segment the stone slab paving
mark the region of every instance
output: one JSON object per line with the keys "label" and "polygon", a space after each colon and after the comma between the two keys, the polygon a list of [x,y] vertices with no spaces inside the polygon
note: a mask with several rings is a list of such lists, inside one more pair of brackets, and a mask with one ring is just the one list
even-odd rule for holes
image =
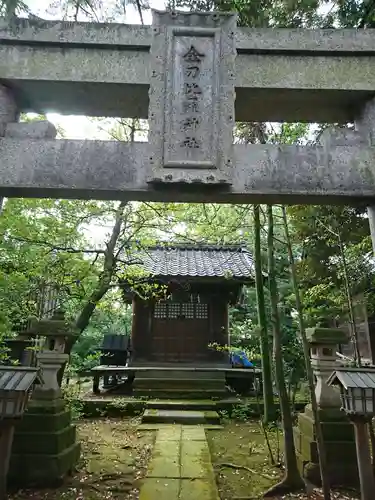
{"label": "stone slab paving", "polygon": [[156,440],[148,470],[147,476],[144,480],[140,492],[140,500],[219,500],[219,497],[204,428],[199,426],[165,425],[157,431]]}
{"label": "stone slab paving", "polygon": [[216,411],[182,410],[160,409],[146,409],[143,415],[142,422],[147,423],[165,423],[190,424],[192,425],[209,423],[214,424],[220,423],[220,419],[219,415]]}
{"label": "stone slab paving", "polygon": [[[171,425],[172,424],[168,424],[156,423],[149,422],[147,423],[142,423],[137,427],[138,431],[156,431],[165,427],[170,427]],[[219,430],[223,429],[223,425],[207,424],[197,424],[193,426],[190,427],[212,430]],[[174,424],[172,425],[177,425],[178,424]]]}

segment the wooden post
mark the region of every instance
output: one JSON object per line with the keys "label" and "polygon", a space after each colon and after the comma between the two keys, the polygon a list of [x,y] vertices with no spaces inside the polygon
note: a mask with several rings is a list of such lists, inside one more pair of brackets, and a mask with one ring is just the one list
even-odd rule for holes
{"label": "wooden post", "polygon": [[352,416],[351,420],[354,426],[355,431],[356,447],[361,493],[361,500],[373,500],[375,492],[375,484],[372,467],[369,439],[368,424],[369,426],[369,418],[357,416]]}
{"label": "wooden post", "polygon": [[100,375],[99,373],[95,373],[93,379],[93,393],[96,394],[100,394],[99,385]]}
{"label": "wooden post", "polygon": [[0,423],[0,500],[6,500],[7,496],[6,492],[7,488],[7,478],[9,467],[14,431],[14,421],[4,421]]}

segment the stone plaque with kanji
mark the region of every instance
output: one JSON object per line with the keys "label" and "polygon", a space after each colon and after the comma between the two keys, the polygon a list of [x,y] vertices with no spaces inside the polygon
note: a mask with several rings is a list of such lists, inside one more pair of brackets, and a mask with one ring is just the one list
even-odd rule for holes
{"label": "stone plaque with kanji", "polygon": [[149,138],[151,166],[150,181],[220,184],[230,184],[231,177],[234,116],[234,64],[235,54],[234,35],[236,27],[236,16],[232,14],[159,12],[153,11],[153,27],[154,33],[151,51],[152,66],[151,71],[149,120],[150,127]]}

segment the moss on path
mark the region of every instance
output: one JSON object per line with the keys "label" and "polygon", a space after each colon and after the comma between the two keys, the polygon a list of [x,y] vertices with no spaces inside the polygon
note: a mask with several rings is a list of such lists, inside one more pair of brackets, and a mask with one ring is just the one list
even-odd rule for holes
{"label": "moss on path", "polygon": [[136,422],[129,419],[102,419],[104,420],[85,421],[78,424],[78,432],[82,445],[81,460],[75,475],[65,480],[63,485],[55,489],[35,490],[22,490],[8,497],[12,500],[36,499],[41,500],[113,500],[117,499],[128,500],[138,499],[140,481],[145,474],[153,445],[155,433],[151,432],[137,432]]}
{"label": "moss on path", "polygon": [[219,500],[219,498],[204,428],[197,426],[168,425],[158,430],[155,444],[147,475],[142,484],[139,500]]}

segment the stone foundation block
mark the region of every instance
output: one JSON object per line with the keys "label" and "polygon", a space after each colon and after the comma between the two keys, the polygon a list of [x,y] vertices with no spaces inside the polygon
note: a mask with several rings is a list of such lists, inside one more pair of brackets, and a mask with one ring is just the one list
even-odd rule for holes
{"label": "stone foundation block", "polygon": [[58,454],[62,452],[73,444],[74,444],[76,437],[76,429],[74,425],[68,425],[70,426],[57,431],[49,432],[35,432],[31,431],[27,432],[16,432],[15,434],[12,448],[14,453],[25,454],[32,452],[34,454]]}
{"label": "stone foundation block", "polygon": [[51,414],[47,413],[46,414],[40,413],[27,413],[27,417],[22,419],[17,425],[16,428],[17,433],[34,432],[38,430],[43,433],[56,432],[67,427],[71,424],[71,414],[69,410],[63,410],[63,411],[56,413]]}
{"label": "stone foundation block", "polygon": [[[321,422],[326,452],[331,485],[334,486],[355,486],[359,483],[358,474],[356,452],[354,433],[352,425],[342,412],[325,410],[320,413]],[[300,470],[304,477],[312,483],[319,486],[321,483],[315,423],[312,414],[311,408],[308,405],[304,413],[298,415],[298,426],[294,432],[294,436],[298,462]]]}
{"label": "stone foundation block", "polygon": [[57,483],[67,474],[75,468],[80,455],[80,445],[76,441],[76,428],[71,421],[71,413],[65,406],[64,402],[61,398],[47,399],[32,399],[28,409],[23,418],[16,425],[12,450],[9,475],[9,481],[15,486],[23,487],[36,484],[41,487]]}
{"label": "stone foundation block", "polygon": [[57,484],[68,474],[72,473],[80,457],[80,443],[75,443],[58,454],[43,454],[21,453],[23,454],[12,453],[9,473],[8,478],[10,484],[18,487],[34,485],[47,486]]}
{"label": "stone foundation block", "polygon": [[[346,419],[342,419],[341,421],[331,422],[321,422],[324,441],[349,441],[354,443],[354,438],[353,425]],[[298,426],[302,434],[314,441],[315,439],[315,426],[313,418],[305,414],[298,414]]]}

